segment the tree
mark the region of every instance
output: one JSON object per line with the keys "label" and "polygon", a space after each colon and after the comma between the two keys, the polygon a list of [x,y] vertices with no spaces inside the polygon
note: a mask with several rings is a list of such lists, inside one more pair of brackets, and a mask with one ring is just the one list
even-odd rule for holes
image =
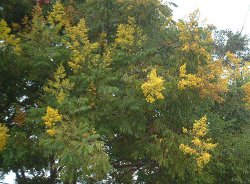
{"label": "tree", "polygon": [[[1,152],[1,168],[4,173],[12,170],[16,173],[18,183],[54,183],[58,182],[71,183],[190,183],[247,183],[249,178],[248,153],[243,147],[247,145],[248,115],[248,89],[249,72],[246,68],[247,63],[240,59],[244,46],[233,50],[225,48],[221,40],[216,40],[217,48],[212,38],[212,27],[204,25],[200,27],[199,12],[192,13],[188,20],[172,21],[171,10],[168,5],[155,0],[104,0],[76,1],[55,2],[49,12],[49,5],[37,5],[33,10],[31,23],[26,23],[14,37],[20,38],[21,53],[17,53],[11,44],[0,51],[6,62],[4,66],[15,67],[10,58],[15,58],[16,63],[23,67],[17,68],[15,84],[20,84],[19,98],[15,99],[17,95],[13,93],[17,85],[13,85],[10,92],[3,88],[3,94],[8,97],[13,96],[4,108],[6,112],[2,120],[10,130],[4,129],[7,140],[7,144],[2,144],[5,149]],[[234,170],[228,166],[237,164]],[[6,74],[5,83],[10,76]],[[235,109],[233,103],[239,104]],[[26,173],[35,177],[29,178]],[[7,36],[11,36],[8,31]]]}

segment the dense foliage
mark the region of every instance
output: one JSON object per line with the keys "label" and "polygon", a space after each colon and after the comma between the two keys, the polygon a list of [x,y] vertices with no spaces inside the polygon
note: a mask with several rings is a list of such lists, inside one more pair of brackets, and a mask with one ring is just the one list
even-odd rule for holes
{"label": "dense foliage", "polygon": [[250,81],[248,38],[240,34],[229,31],[217,31],[214,27],[201,22],[198,11],[191,14],[187,20],[173,21],[172,16],[171,3],[164,3],[157,0],[91,0],[39,1],[34,8],[32,2],[22,0],[27,6],[26,17],[23,13],[7,20],[0,19],[0,122],[0,169],[3,174],[13,171],[16,175],[16,181],[21,184],[36,183],[52,184],[62,182],[66,184],[83,183],[194,183],[250,183]]}

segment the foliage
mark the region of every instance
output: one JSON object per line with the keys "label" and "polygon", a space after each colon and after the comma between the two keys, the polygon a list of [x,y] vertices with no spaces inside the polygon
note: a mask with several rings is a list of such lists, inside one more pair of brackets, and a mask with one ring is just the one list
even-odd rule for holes
{"label": "foliage", "polygon": [[[249,165],[249,90],[249,71],[246,38],[242,35],[222,32],[213,34],[213,28],[200,20],[198,10],[191,14],[187,20],[173,21],[171,15],[170,3],[162,3],[157,0],[96,0],[76,1],[53,1],[35,6],[30,17],[24,17],[18,29],[12,32],[4,20],[1,20],[2,33],[0,39],[4,41],[1,46],[1,105],[1,120],[6,126],[2,126],[1,170],[5,173],[11,170],[16,174],[18,183],[127,183],[248,183],[250,170]],[[18,46],[22,52],[16,52]],[[236,43],[242,43],[238,48]]]}

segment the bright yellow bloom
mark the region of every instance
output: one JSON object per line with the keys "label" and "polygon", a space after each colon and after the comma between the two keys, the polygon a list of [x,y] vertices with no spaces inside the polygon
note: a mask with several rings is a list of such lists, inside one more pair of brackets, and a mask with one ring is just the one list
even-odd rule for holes
{"label": "bright yellow bloom", "polygon": [[127,24],[119,24],[117,30],[116,38],[115,41],[116,45],[121,47],[122,48],[126,48],[133,45],[135,40],[134,35],[136,31],[135,22],[133,18],[129,18],[129,23]]}
{"label": "bright yellow bloom", "polygon": [[202,147],[202,141],[198,138],[197,137],[192,140],[192,141],[196,147],[197,146]]}
{"label": "bright yellow bloom", "polygon": [[189,131],[187,129],[183,127],[183,133],[187,133]]}
{"label": "bright yellow bloom", "polygon": [[186,74],[186,64],[185,64],[180,67],[180,77],[182,78],[178,83],[178,89],[183,90],[187,88],[193,88],[191,89],[199,88],[202,84],[202,79],[196,76],[197,75],[190,74]]}
{"label": "bright yellow bloom", "polygon": [[243,99],[246,103],[246,107],[250,109],[250,82],[247,83],[242,86],[242,87],[245,93],[245,97]]}
{"label": "bright yellow bloom", "polygon": [[9,45],[11,45],[14,49],[16,53],[20,53],[21,51],[20,44],[19,46],[20,40],[19,38],[15,38],[15,36],[11,34],[10,35],[11,30],[8,26],[6,22],[2,19],[0,21],[0,50],[3,47],[5,47]]}
{"label": "bright yellow bloom", "polygon": [[206,150],[210,150],[215,148],[215,146],[216,148],[218,144],[208,143],[204,142],[203,144],[203,148]]}
{"label": "bright yellow bloom", "polygon": [[223,102],[223,98],[219,95],[222,93],[226,93],[228,90],[228,79],[222,77],[223,71],[222,64],[221,66],[221,61],[215,61],[210,63],[205,67],[199,67],[198,69],[198,73],[196,74],[186,74],[186,64],[185,64],[181,66],[179,71],[180,79],[177,85],[178,89],[181,90],[185,90],[186,88],[197,89],[199,92],[201,97],[210,97],[214,100],[218,102]]}
{"label": "bright yellow bloom", "polygon": [[71,41],[72,42],[68,43],[68,47],[72,50],[72,55],[71,60],[69,63],[69,65],[76,74],[77,71],[78,73],[80,69],[83,68],[83,64],[91,57],[95,56],[97,55],[92,52],[95,50],[99,47],[99,45],[96,41],[96,43],[91,43],[89,40],[88,35],[88,31],[85,20],[83,19],[81,19],[77,25],[73,27],[70,27],[66,29]]}
{"label": "bright yellow bloom", "polygon": [[164,99],[162,92],[165,88],[163,86],[164,81],[162,77],[158,77],[157,74],[156,69],[153,69],[149,75],[148,76],[148,80],[144,83],[142,84],[141,88],[143,92],[145,97],[146,97],[147,102],[152,103],[156,100],[154,99]]}
{"label": "bright yellow bloom", "polygon": [[53,10],[48,16],[48,22],[52,25],[54,26],[57,25],[59,26],[60,29],[62,26],[69,26],[69,20],[68,20],[66,12],[63,6],[60,1],[57,1],[53,6]]}
{"label": "bright yellow bloom", "polygon": [[182,43],[181,48],[180,50],[184,53],[193,53],[202,58],[208,61],[209,60],[211,59],[210,48],[211,43],[213,42],[211,30],[210,32],[209,28],[205,28],[199,27],[199,11],[195,11],[194,13],[190,14],[189,19],[189,21],[181,21],[177,23],[177,26],[179,30],[179,38]]}
{"label": "bright yellow bloom", "polygon": [[73,88],[74,84],[70,82],[68,78],[66,78],[66,72],[63,66],[64,65],[60,65],[57,69],[55,73],[54,74],[54,80],[49,80],[47,86],[44,87],[44,91],[45,91],[51,94],[55,95],[55,96],[57,99],[58,103],[62,103],[66,97],[67,95],[68,97],[69,90],[71,90]]}
{"label": "bright yellow bloom", "polygon": [[52,129],[48,129],[46,132],[51,136],[55,136],[56,134],[56,130]]}
{"label": "bright yellow bloom", "polygon": [[[192,140],[190,145],[180,144],[179,149],[185,153],[186,154],[192,155],[195,156],[196,161],[198,169],[198,171],[201,171],[204,166],[210,161],[211,155],[206,151],[214,149],[218,144],[214,144],[210,142],[211,140],[210,138],[206,139],[204,137],[207,133],[208,132],[207,125],[207,120],[206,115],[199,120],[196,120],[194,124],[193,123],[193,127],[192,131],[189,131],[191,136],[192,136]],[[183,130],[187,131],[184,127]]]}
{"label": "bright yellow bloom", "polygon": [[0,125],[0,151],[1,151],[5,148],[7,143],[7,138],[10,136],[7,134],[9,131],[9,130],[5,125],[1,124]]}
{"label": "bright yellow bloom", "polygon": [[179,146],[180,150],[181,150],[186,154],[194,155],[197,154],[197,151],[194,149],[186,145],[182,144]]}
{"label": "bright yellow bloom", "polygon": [[233,62],[232,63],[236,65],[240,63],[242,60],[237,58],[235,54],[228,52],[227,51],[226,55],[229,61]]}
{"label": "bright yellow bloom", "polygon": [[128,23],[126,24],[119,24],[117,30],[117,32],[114,45],[115,47],[119,47],[122,49],[128,49],[132,46],[134,45],[139,46],[141,45],[143,40],[145,40],[145,36],[142,35],[142,31],[137,25],[136,27],[135,19],[131,17],[128,18]]}
{"label": "bright yellow bloom", "polygon": [[207,133],[208,132],[207,127],[207,122],[206,124],[207,119],[205,115],[204,117],[203,117],[199,120],[195,120],[195,122],[193,126],[193,130],[192,130],[194,135],[197,135],[199,137],[204,137]]}
{"label": "bright yellow bloom", "polygon": [[45,122],[45,124],[46,126],[51,127],[57,122],[63,121],[62,120],[62,116],[59,114],[57,109],[54,109],[48,106],[47,108],[46,115],[43,117],[42,117]]}
{"label": "bright yellow bloom", "polygon": [[209,160],[210,162],[211,156],[209,153],[205,152],[204,152],[202,153],[201,153],[199,157],[197,159],[197,165],[199,169],[199,172],[204,166],[204,165],[208,164]]}

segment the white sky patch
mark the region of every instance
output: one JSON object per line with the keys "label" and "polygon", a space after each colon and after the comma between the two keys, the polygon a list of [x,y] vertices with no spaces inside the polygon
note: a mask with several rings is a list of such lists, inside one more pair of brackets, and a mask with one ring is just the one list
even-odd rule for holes
{"label": "white sky patch", "polygon": [[[234,31],[241,31],[243,24],[245,25],[242,33],[245,34],[250,35],[250,0],[194,0],[168,0],[178,5],[177,9],[172,6],[174,18],[176,20],[181,19],[185,17],[190,13],[199,8],[201,16],[201,19],[207,19],[207,23],[215,25],[219,29],[230,29]],[[246,15],[248,11],[248,17]],[[247,18],[245,22],[246,16]]]}
{"label": "white sky patch", "polygon": [[13,173],[12,171],[10,172],[6,175],[5,174],[5,178],[1,181],[0,179],[0,182],[3,182],[5,184],[5,183],[8,184],[15,184],[15,180],[16,176],[15,173]]}

